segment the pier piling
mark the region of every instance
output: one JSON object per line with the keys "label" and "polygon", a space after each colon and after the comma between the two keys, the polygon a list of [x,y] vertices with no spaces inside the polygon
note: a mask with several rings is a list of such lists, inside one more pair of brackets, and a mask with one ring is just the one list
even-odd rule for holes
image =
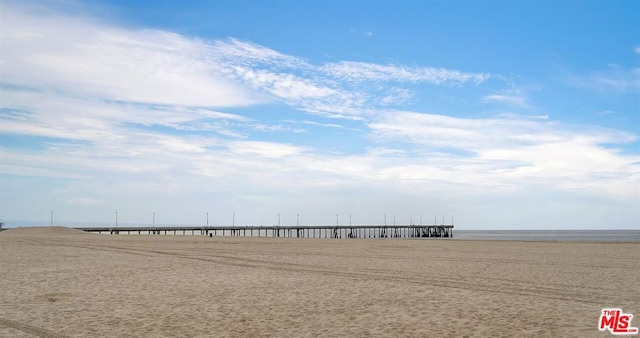
{"label": "pier piling", "polygon": [[116,234],[123,233],[165,235],[172,232],[175,236],[180,230],[184,236],[189,230],[193,236],[198,231],[203,235],[211,237],[228,235],[233,236],[246,236],[271,237],[296,238],[321,238],[344,239],[373,238],[453,238],[453,224],[449,225],[364,225],[356,226],[352,225],[312,226],[249,226],[234,226],[202,227],[198,226],[192,227],[157,227],[153,228],[147,227],[121,227],[116,228],[106,227],[82,227],[74,228],[87,232]]}

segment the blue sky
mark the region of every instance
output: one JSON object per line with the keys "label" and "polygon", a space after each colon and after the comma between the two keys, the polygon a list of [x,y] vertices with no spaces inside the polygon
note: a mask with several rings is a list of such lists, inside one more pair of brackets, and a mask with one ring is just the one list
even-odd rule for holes
{"label": "blue sky", "polygon": [[638,228],[640,221],[640,5],[635,2],[413,2],[313,1],[309,2],[105,1],[2,1],[0,7],[0,216],[8,222],[27,221],[47,223],[52,209],[58,222],[111,223],[117,209],[120,223],[149,223],[153,212],[162,224],[203,224],[208,211],[210,224],[229,224],[235,212],[238,224],[274,224],[280,212],[283,224],[295,222],[297,213],[304,224],[333,224],[336,213],[357,223],[382,223],[385,216],[396,215],[398,223],[454,216],[459,229],[533,229]]}

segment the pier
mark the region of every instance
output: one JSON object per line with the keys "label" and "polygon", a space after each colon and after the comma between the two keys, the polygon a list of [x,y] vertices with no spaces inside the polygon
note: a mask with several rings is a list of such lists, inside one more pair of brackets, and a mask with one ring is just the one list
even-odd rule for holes
{"label": "pier", "polygon": [[453,238],[453,224],[449,225],[357,225],[349,226],[345,225],[327,226],[214,226],[210,227],[200,226],[179,226],[145,227],[82,227],[74,228],[83,231],[102,234],[127,234],[150,235],[201,235],[213,237],[218,236],[239,236],[285,238],[328,238],[341,239],[386,238]]}

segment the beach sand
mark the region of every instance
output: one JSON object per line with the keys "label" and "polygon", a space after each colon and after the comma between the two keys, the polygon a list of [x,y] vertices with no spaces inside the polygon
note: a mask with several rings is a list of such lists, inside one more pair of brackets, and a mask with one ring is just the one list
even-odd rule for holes
{"label": "beach sand", "polygon": [[337,336],[344,337],[392,336],[417,337],[611,337],[597,330],[600,312],[603,307],[619,307],[635,316],[631,324],[640,326],[640,245],[636,243],[601,243],[429,240],[373,239],[313,239],[220,237],[156,235],[101,235],[54,227],[11,229],[0,233],[0,337],[248,337],[252,336],[295,337]]}

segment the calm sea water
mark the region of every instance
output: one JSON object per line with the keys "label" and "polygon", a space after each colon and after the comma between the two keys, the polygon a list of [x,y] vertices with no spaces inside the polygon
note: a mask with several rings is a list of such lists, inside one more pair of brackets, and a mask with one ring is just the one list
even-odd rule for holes
{"label": "calm sea water", "polygon": [[[454,229],[453,235],[454,239],[465,240],[506,240],[529,241],[576,241],[599,242],[640,242],[640,230],[462,230]],[[48,226],[39,222],[5,221],[5,228],[25,227],[34,226]],[[63,225],[71,227],[114,226],[111,223],[72,223]],[[122,224],[122,226],[151,226],[148,224]],[[158,224],[158,226],[169,226],[164,224]],[[190,236],[191,232],[186,233]]]}
{"label": "calm sea water", "polygon": [[600,242],[640,242],[640,230],[454,230],[454,238],[466,240],[508,240],[531,241],[577,241]]}

